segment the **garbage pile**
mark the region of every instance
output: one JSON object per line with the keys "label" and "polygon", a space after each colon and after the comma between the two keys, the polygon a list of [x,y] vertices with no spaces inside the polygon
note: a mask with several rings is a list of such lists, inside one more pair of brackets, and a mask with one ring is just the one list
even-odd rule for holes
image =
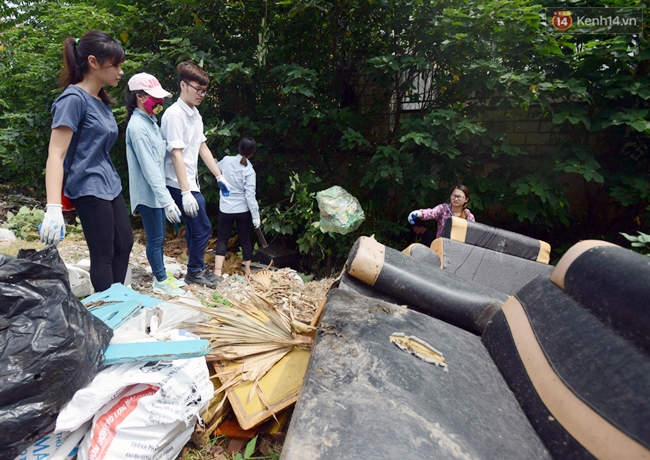
{"label": "garbage pile", "polygon": [[[0,308],[0,438],[0,457],[10,459],[76,458],[84,459],[175,459],[190,439],[203,444],[232,410],[241,429],[252,429],[267,420],[287,420],[280,412],[295,403],[307,365],[314,328],[307,324],[317,309],[314,298],[296,288],[304,283],[294,270],[261,270],[249,278],[232,276],[226,290],[210,299],[193,297],[192,292],[171,302],[143,295],[119,284],[78,301],[70,281],[71,266],[63,262],[54,247],[30,255],[0,256],[0,292],[3,298]],[[330,286],[317,286],[319,304]]]}

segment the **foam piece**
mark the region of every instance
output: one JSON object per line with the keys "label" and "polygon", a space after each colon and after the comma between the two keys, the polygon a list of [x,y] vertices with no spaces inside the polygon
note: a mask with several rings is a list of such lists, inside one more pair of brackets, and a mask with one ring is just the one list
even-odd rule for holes
{"label": "foam piece", "polygon": [[555,267],[484,248],[463,243],[445,238],[438,238],[431,244],[431,249],[438,254],[443,269],[456,275],[510,295],[516,292],[532,279],[538,275],[549,279]]}
{"label": "foam piece", "polygon": [[435,317],[477,334],[481,333],[491,318],[507,298],[506,294],[474,282],[465,280],[452,273],[435,267],[427,263],[419,263],[406,254],[386,246],[369,237],[360,237],[351,249],[345,269],[350,275],[406,304],[424,313]]}
{"label": "foam piece", "polygon": [[438,268],[442,268],[440,258],[438,254],[428,247],[422,244],[416,243],[410,245],[402,251],[405,254],[409,255],[415,260],[419,262],[427,263]]}
{"label": "foam piece", "polygon": [[566,291],[572,297],[595,314],[646,353],[650,355],[650,258],[621,247],[603,241],[585,240],[576,244],[562,257],[553,273],[551,280]]}
{"label": "foam piece", "polygon": [[443,228],[442,237],[471,245],[485,248],[494,251],[546,264],[550,262],[550,245],[546,242],[516,233],[455,217],[451,217],[445,223]]}
{"label": "foam piece", "polygon": [[[338,289],[330,291],[303,385],[283,447],[282,460],[324,459],[481,458],[508,459],[545,459],[550,457],[478,337],[448,324],[414,311]],[[388,339],[395,332],[415,335],[444,354],[448,370],[404,352]]]}
{"label": "foam piece", "polygon": [[555,458],[596,458],[605,459],[650,458],[650,357],[624,338],[615,330],[549,280],[537,277],[502,306],[482,335],[482,340],[535,428]]}

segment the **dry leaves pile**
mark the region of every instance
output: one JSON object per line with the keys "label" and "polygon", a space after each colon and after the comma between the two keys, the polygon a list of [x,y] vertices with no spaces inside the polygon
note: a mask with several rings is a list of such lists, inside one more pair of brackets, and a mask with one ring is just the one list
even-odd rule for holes
{"label": "dry leaves pile", "polygon": [[322,300],[325,298],[334,279],[330,279],[304,284],[297,282],[298,274],[290,269],[271,270],[267,269],[256,272],[249,277],[249,282],[256,292],[270,301],[274,307],[288,316],[291,320],[309,324]]}
{"label": "dry leaves pile", "polygon": [[[313,340],[312,336],[301,334],[311,331],[311,327],[296,318],[310,320],[326,292],[319,293],[323,296],[310,300],[296,293],[296,285],[303,285],[298,281],[296,272],[285,270],[274,271],[267,269],[258,272],[247,278],[250,287],[243,301],[224,296],[231,305],[226,305],[214,303],[214,307],[200,307],[210,318],[208,322],[195,326],[192,331],[202,338],[210,340],[213,350],[205,357],[209,361],[220,361],[223,370],[212,377],[221,379],[222,384],[218,392],[226,391],[244,382],[253,382],[249,398],[256,394],[266,407],[271,408],[258,384],[259,380],[279,361],[295,347],[310,349]],[[331,283],[326,283],[328,288]]]}

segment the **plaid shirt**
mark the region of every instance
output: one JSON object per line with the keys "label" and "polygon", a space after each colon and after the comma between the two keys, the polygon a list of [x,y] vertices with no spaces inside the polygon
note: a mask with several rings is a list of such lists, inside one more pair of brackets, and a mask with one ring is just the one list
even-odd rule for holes
{"label": "plaid shirt", "polygon": [[[440,238],[442,234],[443,228],[446,220],[454,215],[452,205],[449,203],[444,203],[432,208],[419,210],[422,214],[422,220],[431,220],[435,219],[438,223],[438,226],[436,238]],[[465,214],[465,218],[469,221],[475,222],[475,218],[469,209],[465,208],[464,210]]]}

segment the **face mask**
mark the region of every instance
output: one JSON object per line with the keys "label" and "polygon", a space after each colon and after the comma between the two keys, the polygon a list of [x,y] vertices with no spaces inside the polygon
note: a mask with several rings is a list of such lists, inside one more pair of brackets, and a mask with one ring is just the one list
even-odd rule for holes
{"label": "face mask", "polygon": [[162,98],[155,98],[151,96],[147,96],[147,97],[143,103],[145,109],[148,114],[159,114],[164,109],[163,102],[164,102]]}

